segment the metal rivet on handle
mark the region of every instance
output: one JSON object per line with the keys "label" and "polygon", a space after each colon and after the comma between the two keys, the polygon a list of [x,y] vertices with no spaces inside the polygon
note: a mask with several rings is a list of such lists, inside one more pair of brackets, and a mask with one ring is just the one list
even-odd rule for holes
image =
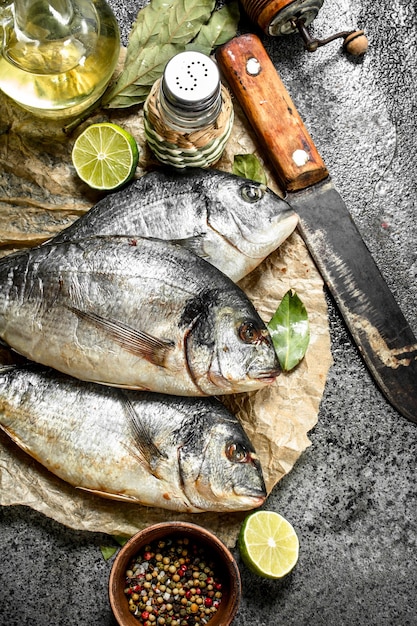
{"label": "metal rivet on handle", "polygon": [[309,160],[309,155],[305,150],[299,149],[292,154],[292,158],[296,165],[300,167],[306,164]]}
{"label": "metal rivet on handle", "polygon": [[259,61],[254,57],[250,57],[252,58],[249,58],[246,64],[246,70],[249,75],[256,76],[260,74],[261,70],[261,65]]}

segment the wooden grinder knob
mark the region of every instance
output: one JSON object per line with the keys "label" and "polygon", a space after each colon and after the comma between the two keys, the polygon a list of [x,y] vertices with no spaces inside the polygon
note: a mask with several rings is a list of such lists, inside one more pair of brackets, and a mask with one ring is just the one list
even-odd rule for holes
{"label": "wooden grinder knob", "polygon": [[354,56],[360,56],[366,53],[369,44],[366,36],[363,30],[359,30],[349,34],[344,41],[343,47],[346,52]]}

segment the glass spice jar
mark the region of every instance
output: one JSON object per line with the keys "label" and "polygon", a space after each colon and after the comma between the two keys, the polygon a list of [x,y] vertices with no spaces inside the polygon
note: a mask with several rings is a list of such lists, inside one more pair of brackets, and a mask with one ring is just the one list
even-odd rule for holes
{"label": "glass spice jar", "polygon": [[158,160],[178,168],[193,167],[207,167],[220,159],[232,129],[234,116],[233,107],[230,95],[226,88],[222,85],[217,64],[208,56],[198,52],[187,51],[175,55],[166,65],[163,76],[153,86],[144,106],[144,124],[147,141]]}

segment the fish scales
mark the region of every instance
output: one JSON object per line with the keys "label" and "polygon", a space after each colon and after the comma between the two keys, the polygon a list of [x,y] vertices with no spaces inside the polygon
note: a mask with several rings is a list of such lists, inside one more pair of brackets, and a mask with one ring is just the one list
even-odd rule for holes
{"label": "fish scales", "polygon": [[240,288],[213,266],[188,250],[169,242],[139,239],[134,243],[127,237],[97,237],[73,242],[50,243],[0,260],[0,337],[12,348],[27,358],[83,380],[122,387],[148,390],[178,395],[215,395],[256,389],[273,381],[279,373],[279,364],[268,332],[252,304]]}
{"label": "fish scales", "polygon": [[195,168],[183,172],[175,170],[163,169],[148,173],[101,200],[84,215],[54,238],[55,242],[76,240],[87,237],[103,235],[117,235],[134,237],[147,237],[176,242],[206,259],[236,282],[245,276],[282,243],[294,230],[298,221],[297,215],[284,200],[264,185],[235,175],[217,170]]}
{"label": "fish scales", "polygon": [[41,366],[29,364],[25,366],[4,368],[0,372],[0,426],[16,444],[59,477],[75,487],[107,497],[155,507],[188,512],[247,510],[259,506],[266,496],[261,466],[252,445],[238,420],[215,398],[180,398],[153,393],[128,391],[86,383]]}

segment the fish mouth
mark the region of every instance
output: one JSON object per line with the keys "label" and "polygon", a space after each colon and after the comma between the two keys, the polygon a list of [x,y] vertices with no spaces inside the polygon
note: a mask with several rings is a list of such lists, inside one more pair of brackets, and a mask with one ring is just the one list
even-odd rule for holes
{"label": "fish mouth", "polygon": [[255,375],[251,376],[252,379],[262,381],[262,382],[267,384],[269,383],[273,383],[280,374],[282,369],[278,367],[273,370],[269,370],[266,372],[257,372]]}
{"label": "fish mouth", "polygon": [[256,494],[245,494],[247,495],[237,494],[238,498],[242,501],[243,507],[249,509],[257,508],[261,506],[265,503],[266,497],[266,491],[262,496],[260,493]]}
{"label": "fish mouth", "polygon": [[234,492],[236,496],[245,500],[252,503],[252,506],[259,506],[264,503],[267,496],[267,492],[263,477],[262,478],[258,485],[246,485],[246,487],[235,485]]}
{"label": "fish mouth", "polygon": [[247,233],[240,230],[241,240],[236,240],[232,238],[227,238],[228,243],[235,248],[242,254],[250,259],[262,260],[270,253],[278,248],[292,233],[296,228],[299,217],[290,209],[289,214],[279,216],[271,225],[267,232],[257,233]]}
{"label": "fish mouth", "polygon": [[247,242],[252,245],[273,246],[277,247],[286,239],[287,239],[294,230],[299,220],[298,215],[293,210],[289,208],[285,212],[281,213],[273,219],[268,230],[261,233],[256,233],[256,238],[251,239],[246,237]]}

